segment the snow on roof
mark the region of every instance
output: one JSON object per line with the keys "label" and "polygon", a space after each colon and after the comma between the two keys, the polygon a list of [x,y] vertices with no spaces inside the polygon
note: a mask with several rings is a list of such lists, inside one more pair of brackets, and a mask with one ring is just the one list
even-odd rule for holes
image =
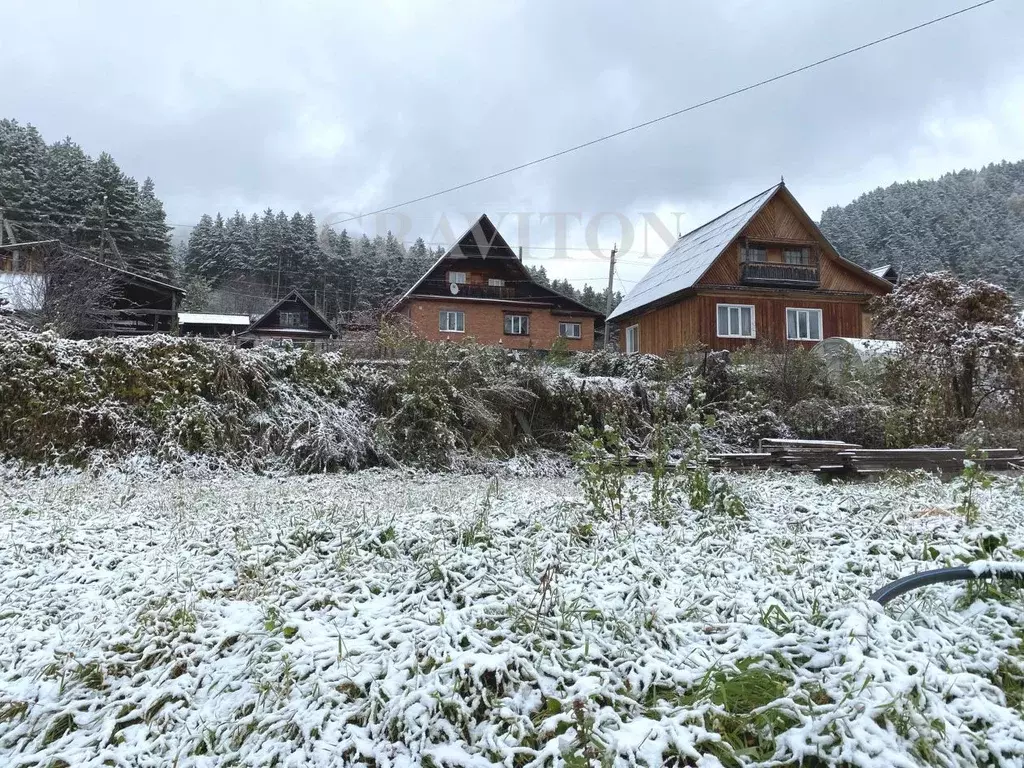
{"label": "snow on roof", "polygon": [[33,274],[0,272],[0,298],[4,299],[9,302],[10,308],[16,311],[41,311],[44,289],[43,276]]}
{"label": "snow on roof", "polygon": [[229,325],[248,326],[251,322],[248,314],[222,314],[200,313],[179,312],[178,316],[179,324],[196,324]]}
{"label": "snow on roof", "polygon": [[782,185],[775,185],[678,239],[661,258],[633,288],[609,316],[609,320],[628,314],[650,303],[691,287],[696,282],[777,190]]}

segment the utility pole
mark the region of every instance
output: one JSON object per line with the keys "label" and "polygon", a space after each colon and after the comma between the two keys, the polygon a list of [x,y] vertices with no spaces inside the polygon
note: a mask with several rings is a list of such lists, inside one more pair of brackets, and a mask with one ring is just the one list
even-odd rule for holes
{"label": "utility pole", "polygon": [[612,310],[613,283],[615,263],[615,258],[617,251],[617,242],[611,250],[608,283],[606,301],[606,306],[604,330],[604,348],[608,349],[609,339],[610,325],[607,319]]}
{"label": "utility pole", "polygon": [[99,254],[99,261],[104,264],[104,253],[106,238],[107,212],[107,196],[105,193],[103,199],[103,208],[101,218],[101,232]]}
{"label": "utility pole", "polygon": [[4,215],[4,209],[0,207],[0,245],[4,244],[3,243]]}

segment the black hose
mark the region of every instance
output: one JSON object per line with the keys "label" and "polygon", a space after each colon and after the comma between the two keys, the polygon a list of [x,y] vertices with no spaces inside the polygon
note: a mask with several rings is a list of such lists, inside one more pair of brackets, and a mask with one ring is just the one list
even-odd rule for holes
{"label": "black hose", "polygon": [[1017,580],[1024,580],[1024,571],[1008,570],[983,571],[978,573],[966,566],[960,566],[920,572],[903,577],[886,585],[872,594],[870,599],[883,605],[895,598],[920,587],[941,583],[972,580],[983,578],[991,578]]}

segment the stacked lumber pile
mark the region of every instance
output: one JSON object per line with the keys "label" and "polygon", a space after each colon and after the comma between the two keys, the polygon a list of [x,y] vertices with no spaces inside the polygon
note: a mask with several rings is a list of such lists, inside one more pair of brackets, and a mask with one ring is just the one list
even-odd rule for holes
{"label": "stacked lumber pile", "polygon": [[[921,448],[923,449],[852,450],[839,453],[837,457],[851,471],[861,474],[879,473],[891,470],[910,470],[921,469],[946,473],[955,473],[961,471],[968,456],[964,449],[951,449]],[[977,463],[987,469],[994,470],[1005,470],[1021,463],[1024,459],[1015,448],[982,448],[977,453]]]}
{"label": "stacked lumber pile", "polygon": [[[766,439],[761,441],[759,452],[743,454],[737,453],[720,454],[710,457],[714,467],[734,470],[771,468],[794,471],[811,471],[828,476],[869,476],[893,470],[923,470],[950,474],[960,472],[968,455],[963,449],[930,448],[881,450],[865,449],[858,445],[839,441]],[[990,470],[1004,470],[1024,467],[1024,459],[1015,448],[989,448],[978,450],[978,463]]]}

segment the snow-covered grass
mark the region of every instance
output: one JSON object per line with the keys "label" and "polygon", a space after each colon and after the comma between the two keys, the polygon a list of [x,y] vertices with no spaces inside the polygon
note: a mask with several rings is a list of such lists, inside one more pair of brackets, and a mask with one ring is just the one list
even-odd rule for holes
{"label": "snow-covered grass", "polygon": [[1003,478],[979,495],[980,523],[968,530],[955,515],[955,486],[924,477],[900,477],[874,484],[821,486],[808,476],[753,475],[730,478],[750,512],[747,519],[718,524],[683,508],[665,525],[643,512],[615,521],[587,519],[571,479],[402,474],[391,470],[299,477],[170,470],[124,464],[119,470],[26,474],[0,467],[0,764],[7,766],[604,765],[1020,765],[1024,760],[1020,631],[1024,616],[1016,591],[986,582],[932,587],[881,608],[866,598],[887,581],[923,568],[978,560],[1015,561],[1024,549],[1024,498],[1015,480]]}

